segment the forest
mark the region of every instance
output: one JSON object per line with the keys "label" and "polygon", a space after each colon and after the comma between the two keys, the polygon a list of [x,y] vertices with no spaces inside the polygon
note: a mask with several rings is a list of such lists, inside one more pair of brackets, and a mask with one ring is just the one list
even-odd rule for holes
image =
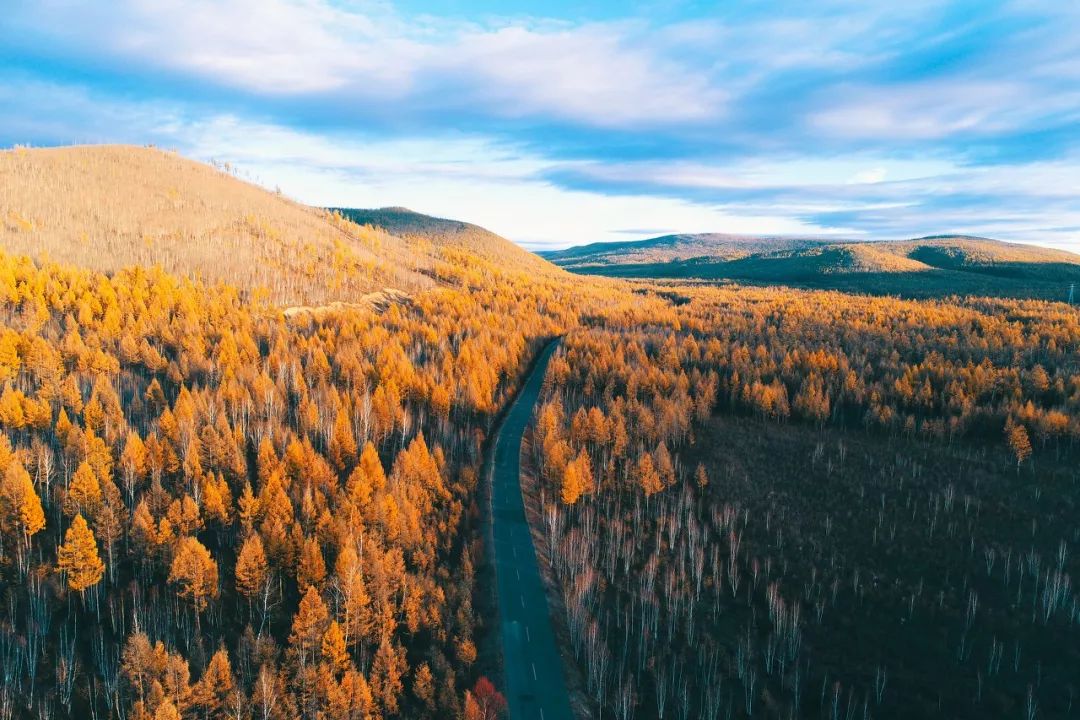
{"label": "forest", "polygon": [[498,691],[476,674],[478,618],[473,606],[475,567],[480,562],[475,499],[485,431],[539,341],[560,331],[570,317],[555,302],[546,313],[536,311],[555,291],[536,280],[526,286],[505,275],[475,286],[479,265],[443,264],[441,272],[466,290],[430,294],[378,312],[348,309],[287,317],[230,286],[201,284],[138,266],[109,276],[5,255],[0,260],[4,328],[0,343],[0,479],[4,608],[0,642],[4,670],[0,694],[2,717],[298,718],[480,717]]}
{"label": "forest", "polygon": [[599,713],[620,718],[742,718],[1069,717],[1075,704],[1080,602],[1070,577],[1076,574],[1077,449],[1080,439],[1080,317],[1068,306],[1029,301],[982,299],[909,301],[832,293],[740,288],[661,289],[606,307],[569,332],[547,374],[545,398],[536,416],[532,455],[537,474],[533,538],[550,565],[579,672],[578,689]]}
{"label": "forest", "polygon": [[[1077,528],[1080,445],[1080,315],[1067,303],[975,295],[920,298],[750,285],[633,281],[572,275],[475,226],[391,209],[359,211],[308,208],[161,150],[108,148],[99,153],[10,151],[0,156],[0,173],[28,180],[5,196],[0,272],[0,718],[121,718],[125,720],[289,720],[498,719],[507,711],[489,542],[485,458],[498,423],[540,350],[557,342],[526,444],[522,486],[576,710],[584,718],[899,718],[1070,717],[1080,665]],[[87,181],[94,213],[41,191]],[[77,243],[70,234],[81,218],[90,226]]]}

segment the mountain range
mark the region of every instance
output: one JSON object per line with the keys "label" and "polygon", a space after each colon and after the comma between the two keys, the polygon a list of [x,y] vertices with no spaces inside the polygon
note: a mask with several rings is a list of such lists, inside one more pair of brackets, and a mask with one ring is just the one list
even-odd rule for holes
{"label": "mountain range", "polygon": [[946,293],[999,295],[1067,299],[1072,285],[1080,280],[1080,255],[1060,250],[963,235],[938,235],[898,241],[865,241],[802,237],[734,235],[706,233],[670,235],[638,241],[590,244],[540,254],[554,264],[577,273],[629,278],[661,278],[685,280],[726,280],[770,284],[787,284],[914,296],[937,295]]}

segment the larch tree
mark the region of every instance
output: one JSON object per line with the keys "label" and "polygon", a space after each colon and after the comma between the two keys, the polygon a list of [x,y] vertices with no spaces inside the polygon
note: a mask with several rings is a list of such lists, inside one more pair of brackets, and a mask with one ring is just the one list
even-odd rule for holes
{"label": "larch tree", "polygon": [[591,462],[588,454],[583,447],[575,459],[567,464],[563,474],[563,480],[561,492],[561,498],[566,505],[574,505],[581,496],[593,490],[593,472]]}
{"label": "larch tree", "polygon": [[180,713],[171,699],[166,696],[158,706],[153,716],[153,720],[183,720]]}
{"label": "larch tree", "polygon": [[179,542],[170,568],[169,582],[177,585],[179,594],[189,600],[195,609],[196,625],[200,614],[210,599],[217,596],[219,580],[218,567],[207,548],[194,537],[185,535]]}
{"label": "larch tree", "polygon": [[340,600],[338,604],[338,615],[347,645],[357,646],[371,633],[373,622],[371,607],[371,601],[361,569],[360,561],[352,542],[348,542],[339,553],[335,563],[333,586]]}
{"label": "larch tree", "polygon": [[343,472],[356,461],[358,448],[353,431],[351,417],[348,406],[343,406],[337,413],[332,431],[328,450],[332,461],[339,472]]}
{"label": "larch tree", "polygon": [[472,692],[466,689],[463,713],[463,720],[484,720],[483,711]]}
{"label": "larch tree", "polygon": [[80,513],[65,534],[65,542],[57,549],[57,570],[65,574],[68,587],[81,593],[100,582],[104,576],[105,566],[99,555],[97,543],[94,534]]}
{"label": "larch tree", "polygon": [[436,705],[436,694],[434,680],[429,664],[425,662],[420,664],[414,673],[414,677],[412,685],[412,691],[417,700],[424,709],[429,715],[434,712]]}
{"label": "larch tree", "polygon": [[324,557],[318,540],[313,537],[309,537],[304,540],[297,568],[297,583],[299,588],[305,588],[310,585],[320,586],[326,575],[326,569]]}
{"label": "larch tree", "polygon": [[328,687],[327,698],[327,714],[328,720],[379,720],[380,716],[374,709],[371,691],[367,681],[362,673],[354,669],[350,669],[345,671],[340,683],[332,683],[332,687]]}
{"label": "larch tree", "polygon": [[198,710],[199,716],[208,720],[223,717],[229,703],[229,696],[233,691],[235,683],[228,654],[224,647],[220,647],[214,654],[198,682],[192,687],[191,702],[194,709]]}
{"label": "larch tree", "polygon": [[656,449],[654,467],[660,478],[661,487],[669,487],[675,484],[675,471],[674,462],[666,443],[661,442]]}
{"label": "larch tree", "polygon": [[[8,457],[8,466],[0,480],[0,527],[6,535],[21,538],[17,545],[19,564],[23,566],[30,544],[31,537],[43,529],[46,523],[41,501],[34,487],[32,479],[20,461],[13,457]],[[8,447],[4,438],[4,448]]]}
{"label": "larch tree", "polygon": [[300,666],[305,667],[316,663],[327,628],[329,615],[327,607],[321,596],[314,586],[309,585],[300,603],[299,608],[294,618],[289,642]]}
{"label": "larch tree", "polygon": [[1016,461],[1018,469],[1031,455],[1032,448],[1028,432],[1026,428],[1023,424],[1010,422],[1006,430],[1007,441],[1010,449]]}
{"label": "larch tree", "polygon": [[79,465],[72,477],[64,500],[63,507],[65,514],[72,516],[79,514],[95,514],[102,500],[102,489],[98,478],[89,462],[83,461]]}
{"label": "larch tree", "polygon": [[646,496],[649,497],[663,490],[664,486],[660,474],[655,467],[651,454],[647,453],[643,453],[638,462],[636,470],[637,478],[639,484]]}
{"label": "larch tree", "polygon": [[238,513],[244,532],[250,534],[259,515],[260,511],[260,502],[253,492],[250,482],[245,481],[242,492],[237,503],[238,507]]}
{"label": "larch tree", "polygon": [[385,489],[386,485],[386,477],[385,472],[377,451],[375,447],[371,442],[366,442],[362,451],[359,464],[359,467],[375,491],[381,491]]}
{"label": "larch tree", "polygon": [[563,477],[561,489],[561,498],[563,503],[567,505],[574,505],[584,492],[585,486],[585,481],[581,474],[579,464],[575,461],[567,464],[563,473]]}
{"label": "larch tree", "polygon": [[26,419],[24,411],[26,397],[22,392],[14,389],[11,385],[7,385],[0,396],[0,424],[10,430],[18,430],[26,426]]}
{"label": "larch tree", "polygon": [[396,647],[389,641],[384,640],[376,653],[371,670],[371,689],[375,700],[383,712],[388,715],[393,715],[398,712],[400,695],[403,687],[402,677],[407,669],[404,650]]}
{"label": "larch tree", "polygon": [[268,578],[268,564],[261,537],[256,533],[251,533],[244,541],[238,555],[234,571],[237,589],[249,602],[253,602],[263,591]]}
{"label": "larch tree", "polygon": [[342,672],[348,668],[350,661],[350,657],[346,648],[344,635],[340,625],[336,620],[332,620],[323,636],[321,647],[322,658],[330,665],[334,672]]}

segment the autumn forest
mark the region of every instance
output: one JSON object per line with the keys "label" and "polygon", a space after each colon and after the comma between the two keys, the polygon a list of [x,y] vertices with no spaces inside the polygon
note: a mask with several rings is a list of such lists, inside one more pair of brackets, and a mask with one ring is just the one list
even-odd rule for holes
{"label": "autumn forest", "polygon": [[571,706],[578,718],[1066,718],[1080,706],[1080,528],[1080,314],[1076,305],[1014,295],[835,291],[772,285],[596,277],[571,274],[477,227],[407,212],[312,209],[238,179],[234,173],[151,148],[101,147],[0,151],[0,718],[121,718],[125,720],[369,720],[514,717],[497,586],[490,454],[500,423],[543,350],[555,342],[521,452],[521,491]]}

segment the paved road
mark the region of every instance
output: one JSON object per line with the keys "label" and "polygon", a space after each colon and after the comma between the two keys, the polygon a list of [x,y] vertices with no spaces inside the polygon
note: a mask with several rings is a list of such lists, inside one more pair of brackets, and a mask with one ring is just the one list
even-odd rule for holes
{"label": "paved road", "polygon": [[505,418],[494,445],[494,461],[491,465],[493,487],[492,507],[494,554],[508,706],[510,720],[573,720],[561,662],[550,621],[546,599],[525,514],[520,482],[520,455],[522,436],[538,398],[548,361],[558,343],[554,341],[542,351],[532,372]]}

